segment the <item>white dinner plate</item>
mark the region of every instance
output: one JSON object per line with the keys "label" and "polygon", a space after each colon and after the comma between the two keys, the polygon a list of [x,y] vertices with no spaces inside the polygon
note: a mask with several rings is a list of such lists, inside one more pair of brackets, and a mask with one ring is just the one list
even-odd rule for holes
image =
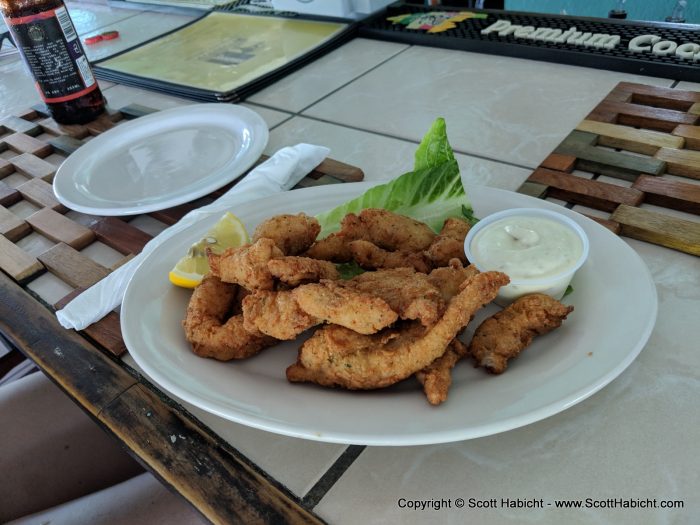
{"label": "white dinner plate", "polygon": [[[284,369],[295,361],[300,341],[280,343],[245,361],[223,363],[194,356],[180,326],[191,291],[174,287],[168,280],[168,271],[192,243],[199,239],[219,217],[212,217],[180,233],[153,251],[141,264],[127,288],[121,312],[121,325],[126,345],[139,366],[164,389],[194,405],[229,420],[276,433],[327,442],[374,445],[413,445],[457,441],[503,432],[549,417],[587,398],[618,376],[636,357],[648,339],[656,319],[657,305],[655,286],[643,261],[624,241],[590,219],[555,204],[494,188],[471,188],[470,193],[477,217],[512,207],[534,207],[557,210],[578,222],[590,238],[590,257],[571,282],[575,291],[563,300],[576,308],[559,330],[538,338],[498,377],[473,368],[468,360],[456,366],[447,402],[439,406],[429,406],[416,380],[411,378],[386,390],[355,392],[287,382]],[[281,194],[239,206],[235,211],[250,231],[272,213],[320,213],[357,195],[372,186],[367,183],[315,187]],[[491,305],[480,312],[464,333],[467,340],[481,320],[498,309]]]}
{"label": "white dinner plate", "polygon": [[268,128],[263,119],[253,111],[241,106],[221,104],[197,104],[162,111],[121,124],[86,143],[64,161],[55,176],[53,186],[57,199],[68,208],[88,214],[116,216],[144,213],[171,207],[199,198],[225,185],[240,176],[258,160],[268,142]]}

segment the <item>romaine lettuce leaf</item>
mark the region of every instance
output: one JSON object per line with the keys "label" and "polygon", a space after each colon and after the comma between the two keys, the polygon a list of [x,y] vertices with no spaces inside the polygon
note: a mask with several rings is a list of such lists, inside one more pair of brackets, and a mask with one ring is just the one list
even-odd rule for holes
{"label": "romaine lettuce leaf", "polygon": [[459,168],[447,138],[445,122],[443,118],[438,118],[423,139],[416,152],[414,170],[400,176],[389,183],[373,187],[360,196],[333,209],[316,216],[322,228],[320,238],[339,230],[340,221],[349,212],[357,213],[366,208],[382,208],[405,215],[426,223],[436,232],[440,230],[445,219],[449,217],[464,217],[473,221],[472,208],[462,185]]}

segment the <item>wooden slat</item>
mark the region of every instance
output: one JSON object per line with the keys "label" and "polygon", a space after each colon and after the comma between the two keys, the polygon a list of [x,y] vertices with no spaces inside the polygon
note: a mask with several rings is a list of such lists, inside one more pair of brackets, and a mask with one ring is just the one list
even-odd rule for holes
{"label": "wooden slat", "polygon": [[109,272],[108,270],[69,246],[63,243],[59,243],[48,250],[38,257],[39,261],[45,265],[47,269],[72,286],[77,287],[88,287],[94,284],[106,276]]}
{"label": "wooden slat", "polygon": [[126,353],[127,349],[121,335],[121,329],[119,315],[114,312],[109,312],[106,316],[87,327],[84,331],[89,336],[95,341],[111,353],[118,357]]}
{"label": "wooden slat", "polygon": [[554,152],[576,156],[578,159],[576,168],[584,170],[607,175],[627,180],[635,180],[640,173],[645,173],[653,175],[661,175],[665,168],[664,162],[656,158],[641,157],[620,152],[606,150],[585,144],[591,134],[578,131],[574,131],[557,148]]}
{"label": "wooden slat", "polygon": [[294,189],[313,187],[326,185],[331,184],[339,184],[345,182],[329,175],[324,175],[319,178],[306,177],[299,181],[294,187]]}
{"label": "wooden slat", "polygon": [[84,144],[83,141],[75,138],[64,135],[49,139],[48,143],[52,145],[56,151],[61,153],[66,156],[68,156],[77,150],[81,146]]}
{"label": "wooden slat", "polygon": [[15,242],[28,234],[31,230],[29,224],[4,207],[0,205],[0,234],[4,236],[11,241]]}
{"label": "wooden slat", "polygon": [[584,120],[577,126],[577,130],[593,133],[599,135],[598,144],[605,146],[650,155],[654,155],[660,147],[682,148],[685,140],[680,136],[675,137],[668,134],[650,130],[644,130],[613,124]]}
{"label": "wooden slat", "polygon": [[622,229],[622,235],[675,249],[684,252],[700,256],[700,223],[694,222],[639,208],[620,205],[610,218],[620,224]]}
{"label": "wooden slat", "polygon": [[327,157],[323,162],[316,167],[309,175],[310,176],[315,173],[318,173],[322,175],[329,175],[344,182],[355,182],[362,181],[364,177],[363,171],[359,168]]}
{"label": "wooden slat", "polygon": [[603,102],[594,111],[605,113],[617,113],[617,123],[629,126],[637,126],[662,131],[671,132],[678,124],[696,124],[698,116],[668,109],[657,108],[629,103]]}
{"label": "wooden slat", "polygon": [[20,193],[16,189],[11,187],[2,181],[0,179],[0,205],[5,206],[9,206],[17,202],[22,198]]}
{"label": "wooden slat", "polygon": [[23,133],[31,136],[35,136],[41,133],[41,127],[37,125],[37,124],[16,116],[4,117],[0,122],[0,126],[17,133]]}
{"label": "wooden slat", "polygon": [[105,217],[90,225],[91,230],[94,231],[100,241],[119,252],[126,255],[131,253],[138,254],[146,243],[152,239],[152,236],[125,222],[114,217]]}
{"label": "wooden slat", "polygon": [[46,132],[61,136],[68,136],[77,139],[82,139],[89,135],[89,132],[86,126],[77,124],[73,125],[63,125],[59,124],[52,118],[46,118],[37,123]]}
{"label": "wooden slat", "polygon": [[52,186],[46,182],[40,179],[33,179],[24,183],[17,187],[17,191],[28,201],[40,207],[46,207],[62,213],[66,212],[67,208],[57,201],[53,192]]}
{"label": "wooden slat", "polygon": [[155,109],[144,106],[137,104],[130,104],[130,105],[120,108],[120,112],[126,120],[130,120],[157,112]]}
{"label": "wooden slat", "polygon": [[517,192],[526,195],[536,198],[543,198],[546,196],[548,188],[547,186],[542,184],[526,181],[518,188]]}
{"label": "wooden slat", "polygon": [[57,170],[57,168],[52,164],[41,159],[30,153],[25,153],[15,157],[10,160],[16,171],[29,177],[46,180],[48,183],[52,180]]}
{"label": "wooden slat", "polygon": [[700,185],[642,175],[635,182],[632,187],[644,192],[644,198],[645,202],[663,207],[675,209],[691,213],[700,214]]}
{"label": "wooden slat", "polygon": [[694,115],[700,115],[700,103],[696,103],[692,105],[688,111],[688,113],[690,113]]}
{"label": "wooden slat", "polygon": [[643,201],[643,193],[638,190],[574,176],[564,173],[538,167],[527,180],[549,186],[547,196],[610,212],[614,211],[619,204],[627,204],[631,206],[638,206]]}
{"label": "wooden slat", "polygon": [[4,177],[14,172],[14,166],[8,161],[6,159],[0,158],[0,178]]}
{"label": "wooden slat", "polygon": [[552,153],[541,163],[541,167],[562,172],[571,172],[574,168],[576,160],[575,156]]}
{"label": "wooden slat", "polygon": [[121,115],[117,118],[115,118],[115,114],[110,114],[104,113],[96,119],[86,124],[85,125],[89,133],[93,135],[98,135],[114,127],[115,126],[115,122],[121,119]]}
{"label": "wooden slat", "polygon": [[[42,264],[33,256],[18,247],[4,236],[0,235],[0,268],[17,281],[22,281],[43,270]],[[5,300],[4,296],[0,303]]]}
{"label": "wooden slat", "polygon": [[92,243],[96,236],[92,230],[71,220],[63,215],[49,208],[44,208],[29,216],[26,220],[34,230],[46,237],[56,242],[62,242],[78,250],[83,248]]}
{"label": "wooden slat", "polygon": [[618,120],[618,113],[613,111],[600,109],[595,109],[586,116],[586,120],[607,123],[615,124]]}
{"label": "wooden slat", "polygon": [[582,214],[600,224],[618,236],[621,232],[621,228],[620,224],[614,221],[586,214]]}
{"label": "wooden slat", "polygon": [[[41,367],[43,371],[90,414],[97,418],[109,431],[138,454],[144,465],[156,474],[164,483],[183,495],[213,523],[260,523],[321,524],[321,520],[302,508],[294,496],[255,467],[238,452],[201,428],[197,422],[167,401],[162,393],[142,386],[115,360],[100,351],[73,331],[60,328],[52,312],[38,306],[35,300],[4,276],[0,277],[0,331]],[[170,436],[178,436],[174,444]]]}
{"label": "wooden slat", "polygon": [[[679,125],[671,132],[675,136],[684,139],[686,148],[696,150],[700,150],[700,126],[683,125]],[[669,147],[674,147],[678,148],[680,146],[666,146]]]}
{"label": "wooden slat", "polygon": [[29,135],[22,133],[15,133],[1,139],[6,143],[9,148],[18,153],[28,153],[36,156],[42,158],[52,154],[53,149],[50,145]]}
{"label": "wooden slat", "polygon": [[630,93],[631,97],[630,101],[639,104],[655,106],[685,112],[696,102],[700,102],[700,98],[697,92],[679,90],[670,88],[624,82],[620,82],[614,90]]}
{"label": "wooden slat", "polygon": [[667,148],[661,148],[654,157],[666,163],[668,173],[695,179],[700,179],[700,151],[690,150],[682,150]]}
{"label": "wooden slat", "polygon": [[631,93],[620,89],[614,88],[611,92],[606,95],[603,101],[616,102],[624,102],[622,103],[630,102],[632,95]]}

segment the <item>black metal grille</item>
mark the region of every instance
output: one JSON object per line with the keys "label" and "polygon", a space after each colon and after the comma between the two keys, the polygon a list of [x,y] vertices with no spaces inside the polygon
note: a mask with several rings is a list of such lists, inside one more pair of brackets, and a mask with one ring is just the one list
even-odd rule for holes
{"label": "black metal grille", "polygon": [[[388,16],[431,11],[436,10],[417,6],[392,4],[386,12],[366,20],[360,27],[360,36],[413,44],[457,49],[591,67],[655,76],[661,76],[681,80],[700,81],[700,62],[680,58],[676,55],[660,56],[649,53],[634,53],[628,49],[629,41],[636,36],[650,34],[681,44],[691,42],[700,44],[700,26],[682,24],[651,23],[512,12],[467,10],[489,14],[486,19],[473,18],[457,23],[455,28],[439,33],[428,33],[422,30],[414,30],[387,20]],[[517,38],[512,35],[500,36],[495,32],[482,36],[481,31],[498,20],[509,20],[512,24],[566,30],[574,26],[581,32],[600,33],[619,35],[621,39],[620,43],[612,49],[582,47],[571,44]],[[449,12],[458,9],[444,9]]]}

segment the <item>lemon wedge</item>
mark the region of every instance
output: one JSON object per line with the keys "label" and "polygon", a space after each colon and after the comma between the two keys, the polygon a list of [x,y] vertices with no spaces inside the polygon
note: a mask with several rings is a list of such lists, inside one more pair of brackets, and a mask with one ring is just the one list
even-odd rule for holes
{"label": "lemon wedge", "polygon": [[233,213],[226,212],[212,228],[206,233],[204,237],[190,247],[185,256],[180,259],[169,273],[169,281],[176,286],[187,288],[193,288],[200,283],[203,277],[209,270],[207,255],[208,249],[215,253],[221,253],[227,248],[240,246],[249,242],[250,238],[243,224]]}

